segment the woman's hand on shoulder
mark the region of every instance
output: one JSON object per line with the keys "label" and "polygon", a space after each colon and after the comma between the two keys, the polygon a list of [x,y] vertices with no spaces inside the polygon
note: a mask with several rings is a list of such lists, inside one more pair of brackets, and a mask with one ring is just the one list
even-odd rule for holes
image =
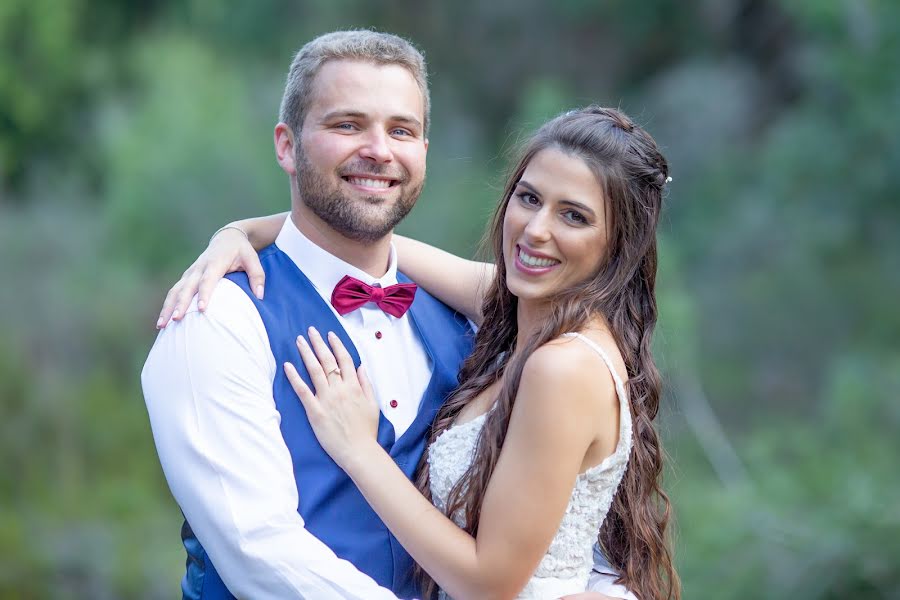
{"label": "woman's hand on shoulder", "polygon": [[228,272],[246,271],[251,288],[259,299],[263,299],[265,275],[256,252],[243,231],[237,228],[228,227],[221,230],[211,239],[207,248],[185,272],[180,279],[168,292],[156,325],[158,329],[165,327],[171,319],[177,321],[183,318],[195,294],[199,294],[198,301],[198,309],[203,312],[208,305],[215,286]]}

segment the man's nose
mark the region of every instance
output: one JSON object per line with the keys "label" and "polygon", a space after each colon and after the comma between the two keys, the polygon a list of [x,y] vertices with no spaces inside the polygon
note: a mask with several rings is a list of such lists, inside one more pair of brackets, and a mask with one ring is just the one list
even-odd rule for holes
{"label": "man's nose", "polygon": [[360,150],[361,157],[380,163],[387,163],[391,161],[393,156],[390,146],[390,139],[386,131],[378,129],[373,129],[366,133],[364,144]]}

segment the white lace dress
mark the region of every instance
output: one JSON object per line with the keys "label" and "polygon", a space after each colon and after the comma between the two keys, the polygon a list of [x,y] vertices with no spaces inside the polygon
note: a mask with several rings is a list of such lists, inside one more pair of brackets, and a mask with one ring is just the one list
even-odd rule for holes
{"label": "white lace dress", "polygon": [[[532,577],[517,598],[522,599],[558,598],[563,595],[586,591],[593,564],[592,549],[599,529],[608,512],[614,495],[624,475],[632,446],[632,421],[624,386],[605,351],[593,341],[578,333],[563,334],[580,339],[598,353],[611,371],[620,405],[619,440],[615,451],[598,465],[578,475],[572,494],[558,531]],[[481,415],[472,420],[445,430],[429,448],[430,483],[433,500],[436,506],[446,514],[448,494],[470,465],[476,443],[486,415]],[[620,585],[601,590],[609,594],[625,598],[634,598],[629,594],[614,594],[625,591]],[[459,511],[451,517],[457,525],[464,526],[464,516]],[[440,599],[445,600],[449,597],[441,590]]]}

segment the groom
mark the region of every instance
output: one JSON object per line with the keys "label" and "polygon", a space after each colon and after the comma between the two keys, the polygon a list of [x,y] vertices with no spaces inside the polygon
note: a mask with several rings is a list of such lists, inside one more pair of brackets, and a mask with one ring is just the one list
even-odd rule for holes
{"label": "groom", "polygon": [[[187,598],[373,598],[416,597],[411,558],[370,508],[352,482],[319,446],[281,366],[286,362],[302,365],[294,340],[311,326],[338,334],[358,364],[365,363],[382,410],[377,439],[410,478],[422,455],[427,431],[440,405],[455,386],[458,368],[471,349],[472,334],[466,319],[417,289],[398,273],[390,240],[393,227],[412,209],[424,185],[429,105],[425,59],[411,44],[396,36],[368,31],[349,31],[320,36],[302,48],[292,63],[274,136],[278,162],[290,179],[292,208],[276,243],[260,254],[266,277],[265,301],[258,300],[241,273],[218,284],[214,300],[202,315],[193,307],[183,320],[161,331],[141,376],[158,453],[169,485],[185,516],[182,538],[189,558],[181,589]],[[347,275],[373,288],[373,301],[345,313],[329,303],[337,285],[354,294],[367,288],[345,279]],[[396,302],[375,304],[382,295]]]}
{"label": "groom", "polygon": [[[429,108],[427,77],[423,56],[403,38],[369,31],[348,31],[324,35],[304,45],[291,64],[275,136],[277,160],[290,179],[292,210],[277,240],[259,256],[266,274],[265,301],[259,300],[242,272],[220,282],[205,313],[196,311],[196,300],[182,321],[161,331],[141,375],[156,446],[169,486],[185,517],[182,538],[188,556],[182,590],[185,598],[312,598],[391,599],[417,596],[411,576],[412,560],[365,501],[353,483],[321,449],[284,374],[282,363],[293,362],[310,385],[294,341],[311,326],[338,334],[358,365],[365,363],[381,409],[377,440],[410,477],[423,453],[427,431],[440,405],[455,386],[458,368],[471,349],[472,333],[466,320],[396,273],[396,257],[390,243],[392,228],[412,209],[424,184]],[[370,293],[369,301],[353,309],[338,300]]]}

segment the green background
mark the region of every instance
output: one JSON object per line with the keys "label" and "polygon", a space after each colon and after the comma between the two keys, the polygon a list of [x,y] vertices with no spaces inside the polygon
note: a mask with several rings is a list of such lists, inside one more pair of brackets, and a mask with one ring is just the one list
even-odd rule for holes
{"label": "green background", "polygon": [[673,177],[661,226],[660,323],[655,346],[667,387],[659,426],[672,459],[665,481],[676,505],[676,555],[687,598],[900,599],[900,311],[900,3],[893,0],[536,0],[367,2],[354,0],[219,2],[211,0],[6,0],[0,4],[0,598],[175,598],[184,561],[179,539],[180,516],[157,462],[139,384],[140,367],[155,336],[154,321],[166,290],[219,225],[238,218],[288,209],[288,181],[273,159],[272,132],[286,69],[295,50],[318,33],[349,27],[375,27],[410,37],[425,51],[431,68],[433,109],[428,185],[401,231],[465,255],[473,255],[517,140],[562,109],[593,102],[620,107],[645,126],[666,150]]}

